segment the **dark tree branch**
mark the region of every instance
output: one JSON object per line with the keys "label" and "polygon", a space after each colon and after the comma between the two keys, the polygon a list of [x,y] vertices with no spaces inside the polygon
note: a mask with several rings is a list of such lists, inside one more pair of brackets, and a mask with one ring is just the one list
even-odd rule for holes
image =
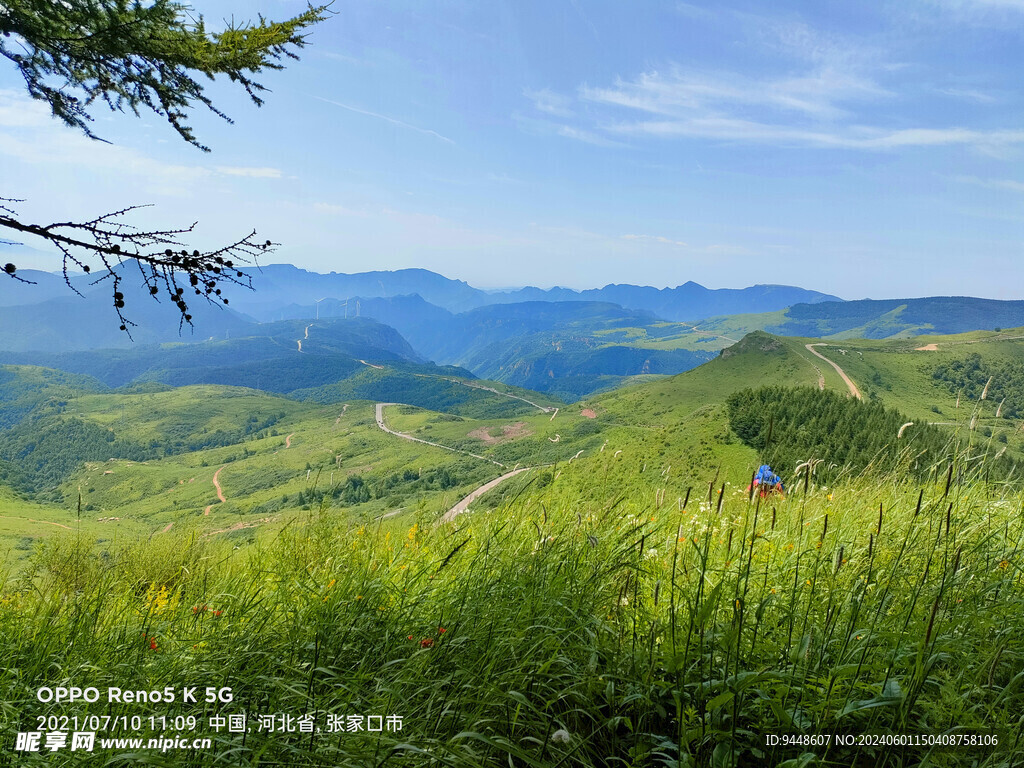
{"label": "dark tree branch", "polygon": [[[46,240],[61,251],[64,280],[70,288],[81,295],[72,282],[68,270],[76,267],[87,274],[98,274],[95,283],[110,280],[114,308],[124,331],[134,324],[124,315],[125,297],[121,288],[125,275],[118,267],[135,264],[153,300],[169,299],[180,312],[179,330],[193,321],[189,303],[194,295],[213,303],[228,305],[229,299],[221,294],[229,284],[252,290],[251,276],[241,271],[241,265],[255,264],[259,256],[273,252],[272,241],[257,242],[255,231],[232,243],[210,251],[185,248],[180,236],[190,233],[196,224],[184,229],[140,230],[121,219],[141,206],[133,206],[103,215],[86,222],[61,222],[45,225],[28,224],[18,219],[16,213],[8,204],[16,201],[0,199],[0,227]],[[4,274],[23,282],[30,282],[17,275],[15,264],[6,264]]]}

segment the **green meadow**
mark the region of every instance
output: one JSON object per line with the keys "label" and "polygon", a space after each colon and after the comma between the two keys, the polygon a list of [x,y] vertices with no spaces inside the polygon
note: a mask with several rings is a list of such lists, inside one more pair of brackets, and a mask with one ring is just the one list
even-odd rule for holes
{"label": "green meadow", "polygon": [[[32,731],[44,716],[162,716],[178,724],[170,735],[208,736],[211,747],[167,753],[123,745],[74,758],[75,765],[260,766],[419,765],[456,766],[1010,766],[1021,762],[1024,502],[1016,468],[1021,449],[1015,378],[1023,347],[1010,333],[888,341],[846,340],[814,348],[841,367],[863,393],[864,403],[824,396],[815,424],[844,424],[883,405],[897,430],[870,443],[880,456],[861,469],[830,466],[802,425],[780,420],[762,447],[734,422],[744,390],[777,386],[779,402],[813,402],[820,388],[847,395],[841,375],[798,340],[757,332],[698,369],[674,377],[648,378],[572,405],[478,381],[471,401],[451,402],[451,381],[417,399],[450,398],[443,409],[396,403],[381,408],[390,434],[377,427],[377,400],[303,401],[239,387],[205,385],[107,390],[74,380],[56,396],[22,399],[54,377],[24,368],[18,402],[33,426],[9,430],[0,457],[11,479],[0,495],[5,576],[0,594],[0,638],[7,659],[0,682],[4,732]],[[42,685],[149,690],[186,685],[231,690],[231,702],[51,703],[34,698]],[[746,488],[766,452],[788,447],[806,460],[780,467],[787,491],[764,497]],[[70,423],[84,446],[119,450],[61,470],[64,448],[42,438]],[[459,516],[445,514],[468,493],[514,468],[528,468],[478,498]],[[348,729],[372,716],[401,718],[401,730]],[[53,458],[22,469],[9,457],[29,446]],[[905,423],[937,422],[926,454]],[[246,715],[244,734],[210,726],[210,717]],[[304,719],[312,730],[268,728],[270,714]],[[18,765],[54,765],[51,755],[18,753]],[[169,734],[145,720],[145,737]]]}

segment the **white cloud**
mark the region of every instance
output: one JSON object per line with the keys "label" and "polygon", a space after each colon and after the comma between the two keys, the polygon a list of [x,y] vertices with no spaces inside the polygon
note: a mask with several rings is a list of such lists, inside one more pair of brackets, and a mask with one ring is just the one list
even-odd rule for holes
{"label": "white cloud", "polygon": [[534,107],[541,112],[563,118],[573,117],[572,100],[565,96],[554,92],[547,88],[539,90],[524,89],[523,95],[534,103]]}
{"label": "white cloud", "polygon": [[312,96],[318,100],[336,106],[340,108],[354,113],[379,119],[404,128],[435,137],[450,144],[456,144],[453,140],[433,130],[419,127],[389,116],[352,106],[336,101],[318,96]]}
{"label": "white cloud", "polygon": [[888,131],[876,128],[857,126],[835,131],[807,129],[729,118],[702,118],[687,120],[668,120],[621,123],[609,129],[623,135],[646,135],[664,138],[683,137],[752,143],[767,143],[786,146],[807,146],[865,150],[885,150],[908,147],[966,146],[995,153],[1006,148],[1024,143],[1024,131],[1018,130],[979,131],[958,127],[936,129],[922,128]]}
{"label": "white cloud", "polygon": [[962,183],[993,189],[1005,190],[1019,193],[1024,191],[1024,182],[1006,179],[984,179],[974,176],[956,176],[953,180]]}
{"label": "white cloud", "polygon": [[573,139],[598,146],[608,147],[623,146],[623,144],[588,130],[563,125],[558,127],[556,131],[559,136]]}
{"label": "white cloud", "polygon": [[689,247],[686,242],[675,240],[661,236],[655,236],[643,234],[627,234],[620,236],[626,240],[641,240],[652,241],[657,243],[683,247]]}
{"label": "white cloud", "polygon": [[226,175],[250,178],[260,178],[277,179],[282,177],[282,173],[279,169],[268,167],[242,167],[218,166],[214,169],[219,173]]}
{"label": "white cloud", "polygon": [[586,100],[656,114],[674,116],[724,114],[730,110],[761,107],[782,112],[797,113],[819,119],[836,119],[848,113],[838,104],[844,101],[872,99],[890,95],[887,91],[867,79],[851,74],[828,69],[819,70],[804,76],[769,79],[752,79],[733,73],[709,73],[688,71],[674,66],[666,75],[656,71],[644,73],[632,81],[619,80],[610,88],[580,88],[580,97]]}
{"label": "white cloud", "polygon": [[981,91],[971,89],[949,88],[937,89],[938,93],[954,98],[972,102],[978,104],[993,104],[999,101],[995,96]]}

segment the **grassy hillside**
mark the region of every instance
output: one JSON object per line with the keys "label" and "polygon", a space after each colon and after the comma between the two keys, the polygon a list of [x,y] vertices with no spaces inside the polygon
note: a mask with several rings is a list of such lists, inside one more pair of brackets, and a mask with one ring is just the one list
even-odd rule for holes
{"label": "grassy hillside", "polygon": [[[369,524],[309,512],[284,529],[241,550],[229,535],[201,536],[184,525],[144,541],[85,546],[74,534],[53,539],[38,551],[21,581],[9,581],[0,600],[0,639],[8,660],[0,674],[0,699],[24,704],[9,720],[20,729],[64,708],[34,701],[31,692],[57,678],[137,690],[189,679],[232,691],[231,704],[162,704],[167,716],[197,716],[196,735],[212,738],[210,749],[175,754],[175,765],[332,766],[349,764],[452,765],[592,766],[617,761],[633,765],[806,765],[827,752],[829,766],[959,764],[967,752],[978,765],[1006,765],[1023,757],[1015,715],[1024,704],[1016,682],[1024,653],[1024,600],[1019,583],[1022,497],[992,494],[972,479],[946,487],[940,479],[918,487],[887,477],[807,490],[765,506],[733,491],[666,503],[636,484],[581,501],[575,484],[600,485],[603,468],[619,462],[609,446],[590,461],[566,465],[562,473],[488,513],[467,514],[440,525],[427,514]],[[320,731],[237,734],[207,726],[209,716],[311,712]],[[850,745],[767,744],[765,733],[834,734],[853,737]],[[350,732],[338,728],[352,714],[402,717],[402,729]],[[919,738],[958,734],[979,740],[955,747],[917,743],[895,750],[884,739],[909,732]],[[137,715],[139,705],[80,705],[80,714]],[[879,734],[882,743],[860,744],[860,734]],[[99,750],[97,764],[116,756]]]}
{"label": "grassy hillside", "polygon": [[[344,518],[368,519],[381,514],[428,507],[439,515],[474,488],[501,473],[500,465],[564,459],[595,438],[572,428],[589,420],[563,412],[552,422],[555,407],[542,396],[476,380],[414,379],[419,392],[435,390],[449,413],[430,412],[431,420],[461,424],[461,430],[438,430],[438,437],[423,436],[456,451],[415,443],[382,432],[375,421],[374,402],[356,399],[326,405],[283,398],[244,388],[207,385],[100,393],[64,387],[56,401],[48,381],[60,379],[44,369],[10,368],[22,401],[33,409],[16,425],[0,432],[0,484],[3,513],[19,520],[7,523],[0,540],[23,561],[31,542],[47,532],[39,526],[82,528],[90,541],[122,531],[155,533],[186,524],[247,540],[260,528],[284,527],[299,512],[325,504]],[[523,421],[532,426],[496,442],[473,436]],[[401,408],[390,406],[386,417],[403,429]],[[545,437],[558,428],[566,433],[556,444]],[[75,512],[81,495],[82,517]],[[28,517],[46,522],[28,525]],[[21,488],[20,498],[10,487]]]}
{"label": "grassy hillside", "polygon": [[959,334],[979,330],[996,330],[1024,325],[1024,302],[991,300],[968,297],[929,297],[916,299],[862,300],[838,302],[831,301],[795,304],[786,309],[760,314],[743,314],[711,317],[701,322],[700,326],[704,331],[738,337],[755,330],[763,330],[778,335],[839,340],[862,338],[875,339],[891,339],[910,338],[926,334]]}
{"label": "grassy hillside", "polygon": [[[147,386],[121,391],[72,386],[51,398],[60,378],[28,368],[19,403],[36,387],[39,397],[22,421],[2,434],[26,450],[32,438],[74,423],[115,444],[154,453],[142,458],[101,456],[69,470],[46,505],[0,489],[0,545],[5,546],[9,573],[0,590],[0,698],[12,730],[27,730],[40,716],[67,712],[33,698],[32,691],[57,679],[137,690],[190,681],[233,690],[231,705],[161,704],[163,715],[196,716],[212,748],[174,755],[173,765],[408,765],[638,766],[871,765],[959,765],[963,755],[993,768],[1024,759],[1016,714],[1024,705],[1018,681],[1024,657],[1024,596],[1019,584],[1024,496],[975,460],[1012,428],[1021,340],[988,334],[930,340],[923,351],[904,341],[842,343],[808,349],[811,339],[779,338],[757,331],[697,370],[634,384],[569,407],[531,392],[449,375],[418,373],[405,361],[363,363],[355,376],[287,398],[236,386]],[[952,415],[946,434],[965,436],[970,447],[914,476],[896,461],[863,474],[786,471],[789,493],[762,500],[744,489],[763,452],[756,431],[730,428],[729,396],[766,385],[780,386],[777,428],[798,447],[802,416],[839,415],[829,434],[865,414],[885,417],[863,428],[892,432],[894,406],[916,419]],[[961,747],[767,744],[765,734],[967,735],[990,740]],[[321,731],[237,734],[209,727],[209,716],[312,713]],[[353,714],[403,717],[402,731],[338,731],[337,718]],[[519,465],[530,467],[451,516],[456,501]],[[80,714],[138,715],[137,706],[82,705]],[[155,754],[98,751],[93,760],[150,760]],[[363,385],[393,398],[343,398]],[[836,362],[864,395],[860,404],[829,360]],[[438,397],[435,409],[401,400],[409,395]],[[33,449],[56,452],[56,443],[36,440]]]}

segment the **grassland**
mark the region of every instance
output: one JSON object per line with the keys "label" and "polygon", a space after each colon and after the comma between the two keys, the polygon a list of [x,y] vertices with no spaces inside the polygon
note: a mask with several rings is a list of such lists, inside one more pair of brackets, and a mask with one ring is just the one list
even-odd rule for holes
{"label": "grassland", "polygon": [[[865,477],[841,473],[824,488],[814,473],[786,466],[787,496],[751,497],[745,487],[760,456],[730,432],[724,401],[734,391],[763,384],[820,386],[845,393],[847,384],[798,340],[755,333],[702,368],[671,378],[649,380],[569,406],[496,385],[447,411],[404,405],[386,407],[389,428],[454,450],[411,442],[377,428],[374,401],[301,402],[235,387],[200,386],[148,392],[83,392],[46,405],[45,417],[84,419],[140,445],[231,440],[150,459],[89,461],[58,486],[62,504],[44,504],[0,490],[8,573],[0,590],[0,632],[6,663],[0,673],[0,716],[6,733],[31,729],[39,716],[73,714],[196,716],[211,749],[168,756],[130,749],[94,753],[75,765],[278,766],[396,765],[476,766],[1008,766],[1021,763],[1024,499],[1017,483],[996,483],[972,457],[1018,421],[995,416],[995,403],[957,396],[931,377],[937,363],[979,350],[989,360],[1017,360],[1023,348],[1011,333],[893,341],[845,341],[816,349],[841,366],[865,393],[918,419],[950,420],[967,450],[916,480],[875,466]],[[231,704],[83,705],[72,710],[34,699],[38,686],[74,685],[148,690],[184,684],[232,688]],[[490,492],[449,523],[441,515],[468,492],[517,464],[534,467]],[[402,731],[337,731],[338,717],[401,715]],[[320,731],[266,732],[258,715],[312,715]],[[767,734],[832,734],[854,737],[854,744],[769,745]],[[214,714],[245,714],[252,728],[245,736],[207,725]],[[960,736],[982,740],[957,749],[920,738]],[[19,765],[53,764],[52,755],[19,755]],[[918,742],[896,748],[883,740],[908,733]],[[856,743],[862,734],[877,734],[881,744]]]}
{"label": "grassland", "polygon": [[[40,716],[68,714],[67,707],[39,704],[31,693],[40,685],[75,684],[146,690],[185,682],[232,688],[231,705],[173,703],[142,709],[199,718],[212,749],[166,757],[135,751],[97,753],[74,764],[255,765],[652,765],[919,765],[1008,765],[1024,756],[1019,740],[1022,597],[1020,574],[1023,499],[1015,494],[994,495],[973,479],[949,485],[941,469],[921,489],[892,478],[852,478],[827,489],[814,485],[765,504],[738,489],[694,490],[686,501],[650,494],[633,466],[608,450],[563,466],[560,475],[490,512],[467,514],[441,526],[429,516],[345,524],[312,510],[279,533],[245,548],[183,528],[145,542],[94,549],[69,533],[36,552],[29,572],[8,584],[0,601],[0,637],[8,661],[0,683],[6,728],[24,730]],[[938,746],[769,746],[763,737],[772,733],[974,736],[998,741],[969,749]],[[214,713],[314,715],[320,732],[230,734],[204,725]],[[330,732],[331,717],[401,715],[402,732]],[[77,713],[139,714],[137,705],[77,706]],[[597,496],[580,498],[577,487],[599,485],[609,482]],[[649,465],[649,476],[663,475],[668,462]]]}

